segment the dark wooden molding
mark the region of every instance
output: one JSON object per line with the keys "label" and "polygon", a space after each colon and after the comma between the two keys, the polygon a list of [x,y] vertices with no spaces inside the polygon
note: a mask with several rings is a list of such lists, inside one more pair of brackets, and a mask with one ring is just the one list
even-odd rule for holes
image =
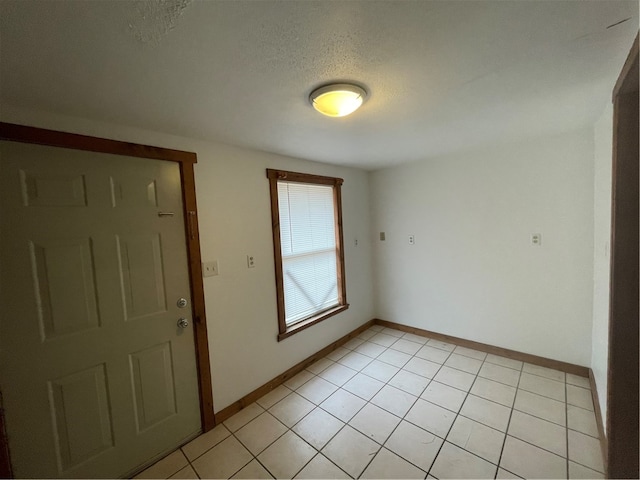
{"label": "dark wooden molding", "polygon": [[283,333],[278,334],[278,342],[290,336],[316,324],[340,313],[348,309],[350,305],[346,304],[344,305],[340,305],[336,307],[331,308],[319,314],[304,321],[295,324],[294,327],[288,329]]}
{"label": "dark wooden molding", "polygon": [[225,408],[216,413],[216,423],[221,423],[274,389],[317,361],[369,328],[373,325],[374,320],[370,320],[354,330],[312,355],[303,360],[284,372]]}
{"label": "dark wooden molding", "polygon": [[602,417],[602,413],[595,377],[592,369],[589,369],[589,377],[592,399],[594,407],[602,456],[605,469],[605,478],[609,478],[606,471],[607,463],[607,439],[605,433],[605,428]]}
{"label": "dark wooden molding", "polygon": [[[189,272],[192,295],[192,310],[194,322],[194,336],[198,374],[202,426],[204,431],[208,431],[215,426],[215,420],[206,318],[198,229],[194,171],[193,165],[198,161],[195,153],[137,144],[21,125],[0,122],[0,140],[34,144],[125,156],[177,162],[180,167],[185,225],[185,234],[189,264]],[[4,437],[0,435],[0,450],[4,449]]]}
{"label": "dark wooden molding", "polygon": [[0,391],[0,478],[13,478],[13,476],[8,440],[6,432],[2,395]]}
{"label": "dark wooden molding", "polygon": [[375,324],[426,337],[493,354],[537,365],[562,371],[584,377],[589,377],[589,368],[582,366],[551,359],[478,342],[414,327],[379,319],[374,319]]}
{"label": "dark wooden molding", "polygon": [[2,122],[0,122],[0,140],[4,140],[35,144],[102,153],[179,162],[184,163],[197,163],[197,157],[195,153],[125,142],[82,135]]}
{"label": "dark wooden molding", "polygon": [[[344,179],[338,178],[280,170],[266,169],[266,175],[269,181],[275,275],[277,312],[278,318],[278,342],[285,339],[349,308],[347,301],[345,269],[341,187]],[[338,294],[338,305],[304,320],[289,326],[286,323],[283,262],[282,258],[278,193],[278,181],[308,184],[319,184],[333,187],[334,217],[335,221],[336,263]]]}
{"label": "dark wooden molding", "polygon": [[638,426],[639,420],[639,364],[638,360],[639,340],[639,253],[638,249],[639,239],[639,105],[638,36],[635,41],[623,68],[613,93],[612,209],[609,327],[608,376],[607,387],[607,473],[612,478],[638,478],[640,474],[640,465],[638,453],[640,447]]}

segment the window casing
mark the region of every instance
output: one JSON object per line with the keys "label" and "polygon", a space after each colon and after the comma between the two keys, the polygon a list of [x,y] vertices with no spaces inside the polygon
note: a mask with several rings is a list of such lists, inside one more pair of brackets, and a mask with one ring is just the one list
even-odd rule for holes
{"label": "window casing", "polygon": [[343,311],[348,308],[345,283],[341,201],[341,189],[343,179],[268,169],[267,174],[270,185],[279,331],[279,340]]}

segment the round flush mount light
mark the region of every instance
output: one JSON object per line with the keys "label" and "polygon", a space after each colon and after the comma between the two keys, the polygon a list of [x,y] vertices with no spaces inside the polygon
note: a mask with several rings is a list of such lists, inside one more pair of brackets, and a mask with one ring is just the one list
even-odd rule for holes
{"label": "round flush mount light", "polygon": [[311,104],[317,111],[327,116],[334,117],[342,117],[351,114],[361,106],[366,96],[366,92],[362,87],[352,84],[330,84],[319,88],[313,91],[309,98]]}

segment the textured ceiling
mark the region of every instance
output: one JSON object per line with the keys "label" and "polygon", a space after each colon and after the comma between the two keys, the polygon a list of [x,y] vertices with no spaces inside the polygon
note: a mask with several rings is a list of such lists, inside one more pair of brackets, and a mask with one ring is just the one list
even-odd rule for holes
{"label": "textured ceiling", "polygon": [[[297,1],[275,0],[247,1],[150,0],[141,2],[91,1],[3,0],[0,4],[0,103],[17,107],[53,112],[232,144],[314,160],[372,169],[500,142],[590,126],[609,100],[613,84],[638,28],[638,1],[547,1]],[[356,81],[371,93],[362,108],[351,116],[338,119],[323,118],[308,105],[309,91],[329,81]]]}

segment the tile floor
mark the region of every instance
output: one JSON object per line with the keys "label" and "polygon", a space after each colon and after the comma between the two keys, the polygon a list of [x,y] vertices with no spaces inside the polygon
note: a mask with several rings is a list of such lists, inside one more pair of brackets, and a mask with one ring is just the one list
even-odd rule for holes
{"label": "tile floor", "polygon": [[517,478],[603,478],[603,467],[588,379],[379,326],[373,326],[220,425],[145,470],[137,478]]}

